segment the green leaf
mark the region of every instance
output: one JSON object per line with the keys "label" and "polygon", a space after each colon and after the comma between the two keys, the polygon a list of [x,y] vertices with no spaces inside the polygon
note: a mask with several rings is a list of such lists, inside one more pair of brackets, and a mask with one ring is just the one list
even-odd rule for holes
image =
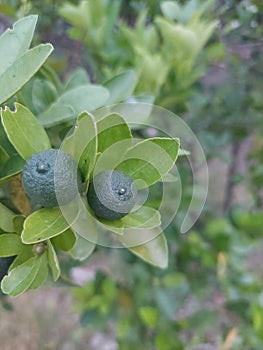
{"label": "green leaf", "polygon": [[15,62],[15,60],[27,51],[29,47],[32,40],[37,20],[37,15],[32,15],[21,19],[15,22],[12,30],[8,29],[0,36],[0,75],[9,67]]}
{"label": "green leaf", "polygon": [[73,214],[72,222],[68,223],[65,219],[58,207],[54,208],[43,208],[36,211],[31,214],[27,218],[24,223],[24,228],[21,237],[23,242],[27,244],[37,243],[43,241],[44,241],[56,236],[65,231],[69,228],[73,221],[77,219],[77,215]]}
{"label": "green leaf", "polygon": [[8,154],[2,146],[0,144],[0,166],[5,163],[6,163],[9,158],[9,155]]}
{"label": "green leaf", "polygon": [[124,225],[122,221],[120,220],[114,220],[112,221],[104,219],[98,219],[97,217],[97,219],[99,223],[104,229],[109,230],[119,235],[123,235]]}
{"label": "green leaf", "polygon": [[42,79],[35,79],[33,83],[32,92],[32,103],[37,114],[44,112],[48,107],[50,105],[56,100],[57,96],[57,92],[55,86],[50,82],[46,80]]}
{"label": "green leaf", "polygon": [[41,124],[46,128],[54,126],[63,123],[61,122],[66,122],[70,121],[74,119],[74,111],[72,107],[70,106],[62,105],[55,103],[53,103],[48,109],[39,115],[38,114],[38,119]]}
{"label": "green leaf", "polygon": [[108,90],[103,87],[99,85],[95,85],[87,84],[87,85],[76,87],[76,88],[66,92],[62,95],[61,95],[57,101],[57,103],[64,105],[70,105],[73,109],[75,113],[75,116],[77,116],[84,111],[92,111],[102,106],[106,101],[109,95]]}
{"label": "green leaf", "polygon": [[35,73],[36,73],[46,60],[53,50],[53,46],[50,44],[41,44],[34,48],[29,50],[24,54],[17,59],[7,70],[0,75],[0,84],[1,88],[0,93],[0,104],[2,104],[10,98],[26,84]]}
{"label": "green leaf", "polygon": [[96,244],[78,235],[76,235],[76,242],[74,246],[71,250],[70,252],[71,254],[74,258],[79,260],[82,261],[86,259],[91,255],[94,250],[96,246]]}
{"label": "green leaf", "polygon": [[3,231],[8,232],[13,232],[15,231],[13,221],[15,215],[11,210],[6,207],[1,203],[0,204],[0,227]]}
{"label": "green leaf", "polygon": [[70,251],[74,246],[76,242],[76,237],[72,230],[68,229],[65,231],[57,236],[52,238],[51,241],[52,245],[57,248],[63,251]]}
{"label": "green leaf", "polygon": [[7,136],[1,121],[1,117],[0,120],[0,142],[1,146],[8,155],[10,157],[17,153],[15,149],[10,142]]}
{"label": "green leaf", "polygon": [[23,169],[25,164],[25,160],[22,158],[17,154],[16,154],[9,159],[1,170],[0,173],[0,185],[5,182],[9,180],[14,176],[20,173]]}
{"label": "green leaf", "polygon": [[[163,233],[159,233],[155,238],[151,240],[146,243],[136,246],[130,247],[132,246],[127,247],[129,250],[140,258],[148,263],[161,268],[166,268],[168,265],[168,251],[167,242],[165,237]],[[130,241],[126,242],[125,235],[121,238],[121,242],[126,246]],[[144,230],[141,235],[147,235]],[[151,231],[149,235],[152,235]]]}
{"label": "green leaf", "polygon": [[137,210],[133,212],[130,213],[121,219],[123,223],[125,228],[148,228],[148,229],[156,227],[161,225],[161,218],[160,213],[156,210],[152,208],[146,206],[142,206]]}
{"label": "green leaf", "polygon": [[117,169],[121,170],[131,176],[135,180],[143,180],[137,183],[137,188],[142,188],[150,186],[158,181],[171,170],[177,158],[179,149],[179,140],[170,138],[151,138],[138,143],[129,150],[128,151],[125,157],[126,159],[118,165]]}
{"label": "green leaf", "polygon": [[0,237],[0,256],[2,257],[6,257],[18,255],[23,249],[24,246],[23,245],[21,241],[21,237],[16,234],[12,233],[13,234],[1,234]]}
{"label": "green leaf", "polygon": [[13,219],[14,229],[17,234],[21,234],[21,233],[23,229],[23,225],[26,218],[24,215],[16,215]]}
{"label": "green leaf", "polygon": [[67,91],[82,85],[86,85],[90,82],[86,70],[82,68],[77,68],[70,76],[67,81],[65,87],[65,91]]}
{"label": "green leaf", "polygon": [[73,132],[69,137],[65,138],[61,147],[62,150],[72,155],[72,157],[78,162],[82,175],[87,180],[90,174],[93,169],[96,159],[97,151],[97,129],[95,121],[92,115],[86,112],[84,112],[79,115],[75,128]]}
{"label": "green leaf", "polygon": [[137,82],[136,75],[134,71],[132,70],[128,70],[120,74],[105,82],[104,85],[109,91],[110,95],[105,105],[110,105],[119,102],[123,101],[127,98],[130,97],[134,90]]}
{"label": "green leaf", "polygon": [[35,153],[51,148],[50,142],[48,137],[45,131],[41,125],[35,117],[31,112],[31,111],[22,105],[15,103],[15,110],[13,113],[8,107],[1,111],[2,122],[5,129],[7,135],[10,141],[22,157],[22,158],[27,159]]}
{"label": "green leaf", "polygon": [[177,3],[173,1],[165,1],[160,4],[161,10],[164,16],[169,19],[172,20],[181,20],[182,18],[181,9],[178,3]]}
{"label": "green leaf", "polygon": [[[79,86],[66,92],[59,97],[56,102],[51,105],[47,110],[38,116],[39,121],[45,126],[51,126],[66,120],[70,119],[69,110],[72,110],[71,119],[75,118],[81,113],[85,111],[91,112],[96,109],[104,105],[108,98],[109,94],[107,89],[99,85],[95,85],[87,84],[88,85]],[[57,114],[58,110],[62,107],[65,109],[69,109],[67,115],[61,114]]]}
{"label": "green leaf", "polygon": [[159,322],[158,317],[159,316],[158,313],[157,309],[150,306],[144,306],[139,308],[139,314],[144,324],[148,327],[153,328],[157,326]]}
{"label": "green leaf", "polygon": [[94,170],[93,175],[95,175],[102,171],[111,169],[115,169],[121,161],[126,159],[126,154],[128,149],[131,145],[131,139],[123,139],[116,143],[113,143],[109,148],[105,149],[103,153],[98,153],[97,159]]}
{"label": "green leaf", "polygon": [[81,199],[81,205],[79,205],[79,214],[77,220],[75,220],[71,226],[71,228],[76,235],[79,235],[90,242],[92,242],[96,243],[98,238],[98,221],[96,220],[94,215],[90,212],[88,206],[87,201],[83,196]]}
{"label": "green leaf", "polygon": [[34,255],[31,245],[25,245],[24,244],[23,249],[18,255],[13,262],[10,267],[10,270],[20,265],[21,265],[33,257]]}
{"label": "green leaf", "polygon": [[48,276],[48,263],[47,254],[45,253],[39,257],[40,261],[40,266],[37,274],[28,289],[30,290],[34,290],[39,288],[42,284],[44,284]]}
{"label": "green leaf", "polygon": [[[102,153],[116,143],[123,140],[130,140],[130,145],[132,141],[132,137],[131,132],[129,127],[120,114],[113,113],[100,120],[97,122],[98,136],[98,152]],[[125,143],[126,147],[128,147],[129,143]]]}
{"label": "green leaf", "polygon": [[59,264],[55,250],[52,245],[50,241],[47,241],[48,247],[48,261],[50,269],[51,269],[54,281],[57,281],[61,273]]}
{"label": "green leaf", "polygon": [[12,269],[8,274],[2,281],[1,286],[2,289],[5,294],[9,294],[11,296],[17,296],[21,294],[28,289],[34,280],[39,270],[41,263],[41,259],[38,257],[33,257],[24,263]]}

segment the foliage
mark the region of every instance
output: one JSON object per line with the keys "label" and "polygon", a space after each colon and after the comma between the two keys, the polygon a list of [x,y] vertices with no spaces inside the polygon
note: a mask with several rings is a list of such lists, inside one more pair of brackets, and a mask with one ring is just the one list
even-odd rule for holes
{"label": "foliage", "polygon": [[[58,1],[60,16],[70,24],[69,36],[82,42],[83,60],[89,71],[77,66],[74,71],[63,71],[66,81],[57,75],[50,60],[42,65],[53,49],[48,43],[29,49],[35,27],[36,16],[28,16],[15,24],[14,29],[16,44],[8,46],[10,53],[7,60],[6,49],[0,51],[0,61],[9,64],[0,76],[5,81],[12,78],[12,72],[21,64],[28,66],[27,75],[22,68],[15,85],[3,83],[2,95],[0,159],[0,257],[17,256],[2,283],[2,290],[11,295],[18,295],[29,289],[35,289],[47,281],[49,269],[55,281],[61,278],[61,269],[68,273],[65,260],[70,266],[86,262],[88,267],[96,256],[104,262],[107,269],[96,272],[96,277],[73,289],[76,310],[80,313],[81,325],[95,331],[110,332],[114,330],[119,349],[190,349],[205,348],[210,342],[213,348],[258,350],[263,347],[262,332],[263,323],[261,255],[262,237],[262,81],[258,78],[262,72],[262,6],[259,1],[223,2],[222,6],[212,1],[91,1],[70,2]],[[160,215],[157,209],[162,186],[159,175],[167,174],[180,151],[177,140],[168,140],[174,151],[174,157],[168,163],[156,161],[157,174],[151,170],[152,156],[156,151],[156,142],[166,154],[169,148],[164,139],[156,136],[149,142],[148,130],[132,128],[122,115],[113,110],[99,118],[95,111],[100,107],[124,101],[153,101],[182,115],[200,139],[209,160],[224,159],[233,169],[237,160],[236,153],[228,151],[227,145],[237,150],[248,137],[253,140],[247,163],[247,174],[240,174],[234,169],[226,180],[227,191],[237,183],[244,186],[250,200],[223,212],[208,202],[198,223],[185,235],[180,235],[176,219],[160,234]],[[18,179],[28,155],[51,146],[55,149],[61,147],[78,161],[86,188],[94,173],[105,170],[109,164],[145,181],[150,190],[148,200],[140,209],[113,223],[100,220],[94,226],[94,219],[83,195],[80,213],[72,206],[62,213],[59,208],[27,209],[25,199],[22,206],[16,201],[11,191],[13,183]],[[20,18],[29,12],[48,11],[49,1],[29,2],[11,1],[5,9],[10,16]],[[183,190],[183,196],[177,218],[183,215],[191,199],[190,174],[182,157],[178,161]],[[156,234],[156,238],[139,247],[124,239],[126,230],[135,227]],[[98,234],[107,230],[125,249],[108,250],[96,244]],[[50,17],[42,16],[37,38],[45,37],[43,27],[58,15],[55,10]],[[88,235],[76,233],[81,225],[88,225],[90,231]],[[146,153],[146,160],[141,164],[132,156]],[[90,214],[88,223],[80,221],[83,213]],[[30,137],[31,145],[26,144],[25,131]],[[216,189],[217,193],[225,191],[223,186]],[[123,148],[113,145],[122,142]],[[140,143],[133,143],[137,136]],[[155,266],[166,268],[160,271]]]}
{"label": "foliage", "polygon": [[[42,125],[49,127],[66,122],[68,126],[76,124],[69,137],[64,139],[62,148],[72,155],[78,163],[87,189],[91,173],[105,165],[104,151],[108,152],[106,169],[118,169],[131,176],[133,180],[144,180],[144,187],[148,187],[159,181],[173,166],[179,152],[179,139],[153,138],[134,144],[130,129],[121,115],[111,113],[98,120],[83,110],[92,111],[105,104],[110,97],[112,101],[121,99],[125,94],[122,88],[124,78],[133,81],[133,74],[129,70],[128,75],[122,75],[107,83],[108,88],[89,83],[83,71],[77,71],[68,81],[60,94],[58,92],[60,85],[57,78],[52,80],[33,78],[17,97],[19,101],[25,102],[31,96],[31,108],[37,114],[37,118],[28,108],[16,102],[14,112],[7,107],[1,110],[1,118],[3,130],[6,138],[21,158],[27,160],[36,153],[47,150],[50,146],[50,141]],[[6,230],[0,238],[4,255],[6,247],[9,247],[8,256],[18,255],[2,282],[2,290],[7,294],[15,296],[21,294],[26,290],[39,287],[47,279],[48,263],[53,274],[54,280],[58,279],[60,272],[59,265],[51,239],[67,231],[69,239],[77,233],[74,227],[78,227],[81,215],[90,215],[88,207],[79,208],[80,204],[74,199],[67,205],[61,200],[61,206],[67,206],[70,211],[70,219],[64,219],[65,214],[58,208],[47,209],[43,208],[35,211],[27,216],[14,236],[14,229],[9,229],[10,234],[6,235]],[[110,222],[99,220],[102,228],[109,230],[118,235],[123,235],[125,229],[144,228],[151,229],[160,227],[159,213],[155,210],[148,207],[146,202],[145,206],[140,206],[123,218]],[[153,241],[142,244],[130,241],[125,237],[119,240],[130,250],[150,263],[164,268],[167,263],[167,247],[165,238],[160,228],[158,232],[154,232]],[[121,140],[128,141],[117,162],[109,158],[108,148]],[[54,169],[54,189],[61,186],[61,169]],[[20,167],[2,178],[2,182],[8,180],[19,173]],[[64,160],[64,152],[58,152],[56,166],[60,166]],[[8,152],[2,145],[5,158],[2,166],[4,170],[9,160]],[[11,52],[10,63],[20,44],[20,41],[13,45],[15,51]],[[17,243],[17,234],[21,236],[21,243],[9,246],[14,238]],[[30,32],[22,31],[25,41],[28,36],[32,37],[33,26]],[[93,126],[88,140],[86,130],[89,124]],[[10,220],[10,227],[14,225],[15,213]],[[24,19],[24,27],[32,17],[28,17]],[[127,95],[131,90],[127,85]],[[140,153],[144,154],[144,158],[140,159]],[[54,206],[53,202],[44,206]],[[4,205],[1,210],[8,211]],[[156,245],[160,248],[156,252]],[[5,37],[6,31],[1,38]],[[78,79],[81,74],[82,80]],[[165,160],[160,162],[161,157]],[[78,200],[82,203],[80,196]],[[60,163],[60,154],[62,158]]]}
{"label": "foliage", "polygon": [[189,87],[202,75],[202,65],[197,64],[197,56],[201,51],[215,29],[216,22],[211,20],[207,21],[204,17],[207,11],[214,1],[206,1],[197,13],[198,1],[192,0],[188,5],[180,7],[172,2],[161,2],[162,16],[157,15],[149,23],[146,9],[141,12],[136,19],[136,24],[132,27],[126,24],[124,20],[120,21],[121,1],[106,1],[100,0],[95,3],[91,1],[82,1],[79,5],[66,4],[62,6],[59,12],[72,26],[70,33],[72,38],[80,40],[89,48],[93,64],[92,68],[97,72],[97,80],[105,77],[111,77],[122,69],[133,68],[136,73],[138,81],[135,91],[138,95],[151,93],[159,105],[172,109],[176,106],[176,110],[184,107],[184,103],[190,92]]}

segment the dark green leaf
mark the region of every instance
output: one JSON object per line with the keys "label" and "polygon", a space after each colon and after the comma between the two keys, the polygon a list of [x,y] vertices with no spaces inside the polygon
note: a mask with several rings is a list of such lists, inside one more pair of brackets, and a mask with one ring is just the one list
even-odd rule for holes
{"label": "dark green leaf", "polygon": [[74,233],[69,229],[68,229],[65,231],[57,236],[52,238],[51,241],[52,245],[57,248],[64,251],[69,251],[72,249],[76,242],[76,238]]}
{"label": "dark green leaf", "polygon": [[7,181],[13,177],[14,176],[20,173],[23,169],[26,161],[17,154],[13,156],[6,162],[6,163],[0,173],[0,185],[6,181]]}

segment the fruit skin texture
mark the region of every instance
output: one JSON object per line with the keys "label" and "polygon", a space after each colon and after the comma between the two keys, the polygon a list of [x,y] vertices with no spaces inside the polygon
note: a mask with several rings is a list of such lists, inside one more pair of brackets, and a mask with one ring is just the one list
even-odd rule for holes
{"label": "fruit skin texture", "polygon": [[32,204],[37,204],[43,207],[53,207],[66,204],[75,198],[78,192],[81,188],[81,176],[76,162],[69,154],[57,149],[48,149],[32,155],[26,162],[24,169],[23,168],[22,181],[23,187]]}
{"label": "fruit skin texture", "polygon": [[15,256],[11,256],[13,257],[0,257],[0,284],[1,282],[4,277],[8,272],[8,270],[10,266],[15,258]]}
{"label": "fruit skin texture", "polygon": [[116,220],[122,218],[130,212],[135,205],[137,192],[134,183],[130,176],[121,171],[115,170],[106,170],[96,175],[93,179],[89,186],[87,196],[88,202],[91,208],[97,217],[109,220]]}

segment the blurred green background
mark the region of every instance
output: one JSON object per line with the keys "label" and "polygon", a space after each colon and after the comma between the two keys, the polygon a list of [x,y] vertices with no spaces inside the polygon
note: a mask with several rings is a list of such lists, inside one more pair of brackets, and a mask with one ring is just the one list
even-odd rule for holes
{"label": "blurred green background", "polygon": [[[11,26],[14,21],[29,14],[39,14],[36,42],[52,42],[56,50],[48,62],[64,82],[77,67],[83,67],[93,83],[102,83],[129,68],[134,69],[138,78],[133,98],[139,101],[149,101],[166,108],[178,115],[191,127],[203,146],[208,162],[210,179],[208,199],[201,216],[193,228],[186,234],[180,234],[177,219],[166,230],[170,253],[169,268],[162,270],[149,266],[126,251],[102,248],[97,248],[93,256],[80,265],[63,255],[60,257],[66,280],[57,288],[51,285],[36,292],[29,292],[15,299],[4,298],[0,310],[0,348],[4,350],[22,349],[33,350],[39,349],[128,350],[132,349],[157,350],[263,350],[263,164],[263,98],[263,59],[263,5],[261,0],[226,1],[218,0],[213,1],[101,0],[77,1],[49,0],[37,1],[1,0],[0,5],[0,32]],[[183,181],[183,198],[178,216],[184,215],[191,194],[189,170],[181,159],[178,164]]]}

